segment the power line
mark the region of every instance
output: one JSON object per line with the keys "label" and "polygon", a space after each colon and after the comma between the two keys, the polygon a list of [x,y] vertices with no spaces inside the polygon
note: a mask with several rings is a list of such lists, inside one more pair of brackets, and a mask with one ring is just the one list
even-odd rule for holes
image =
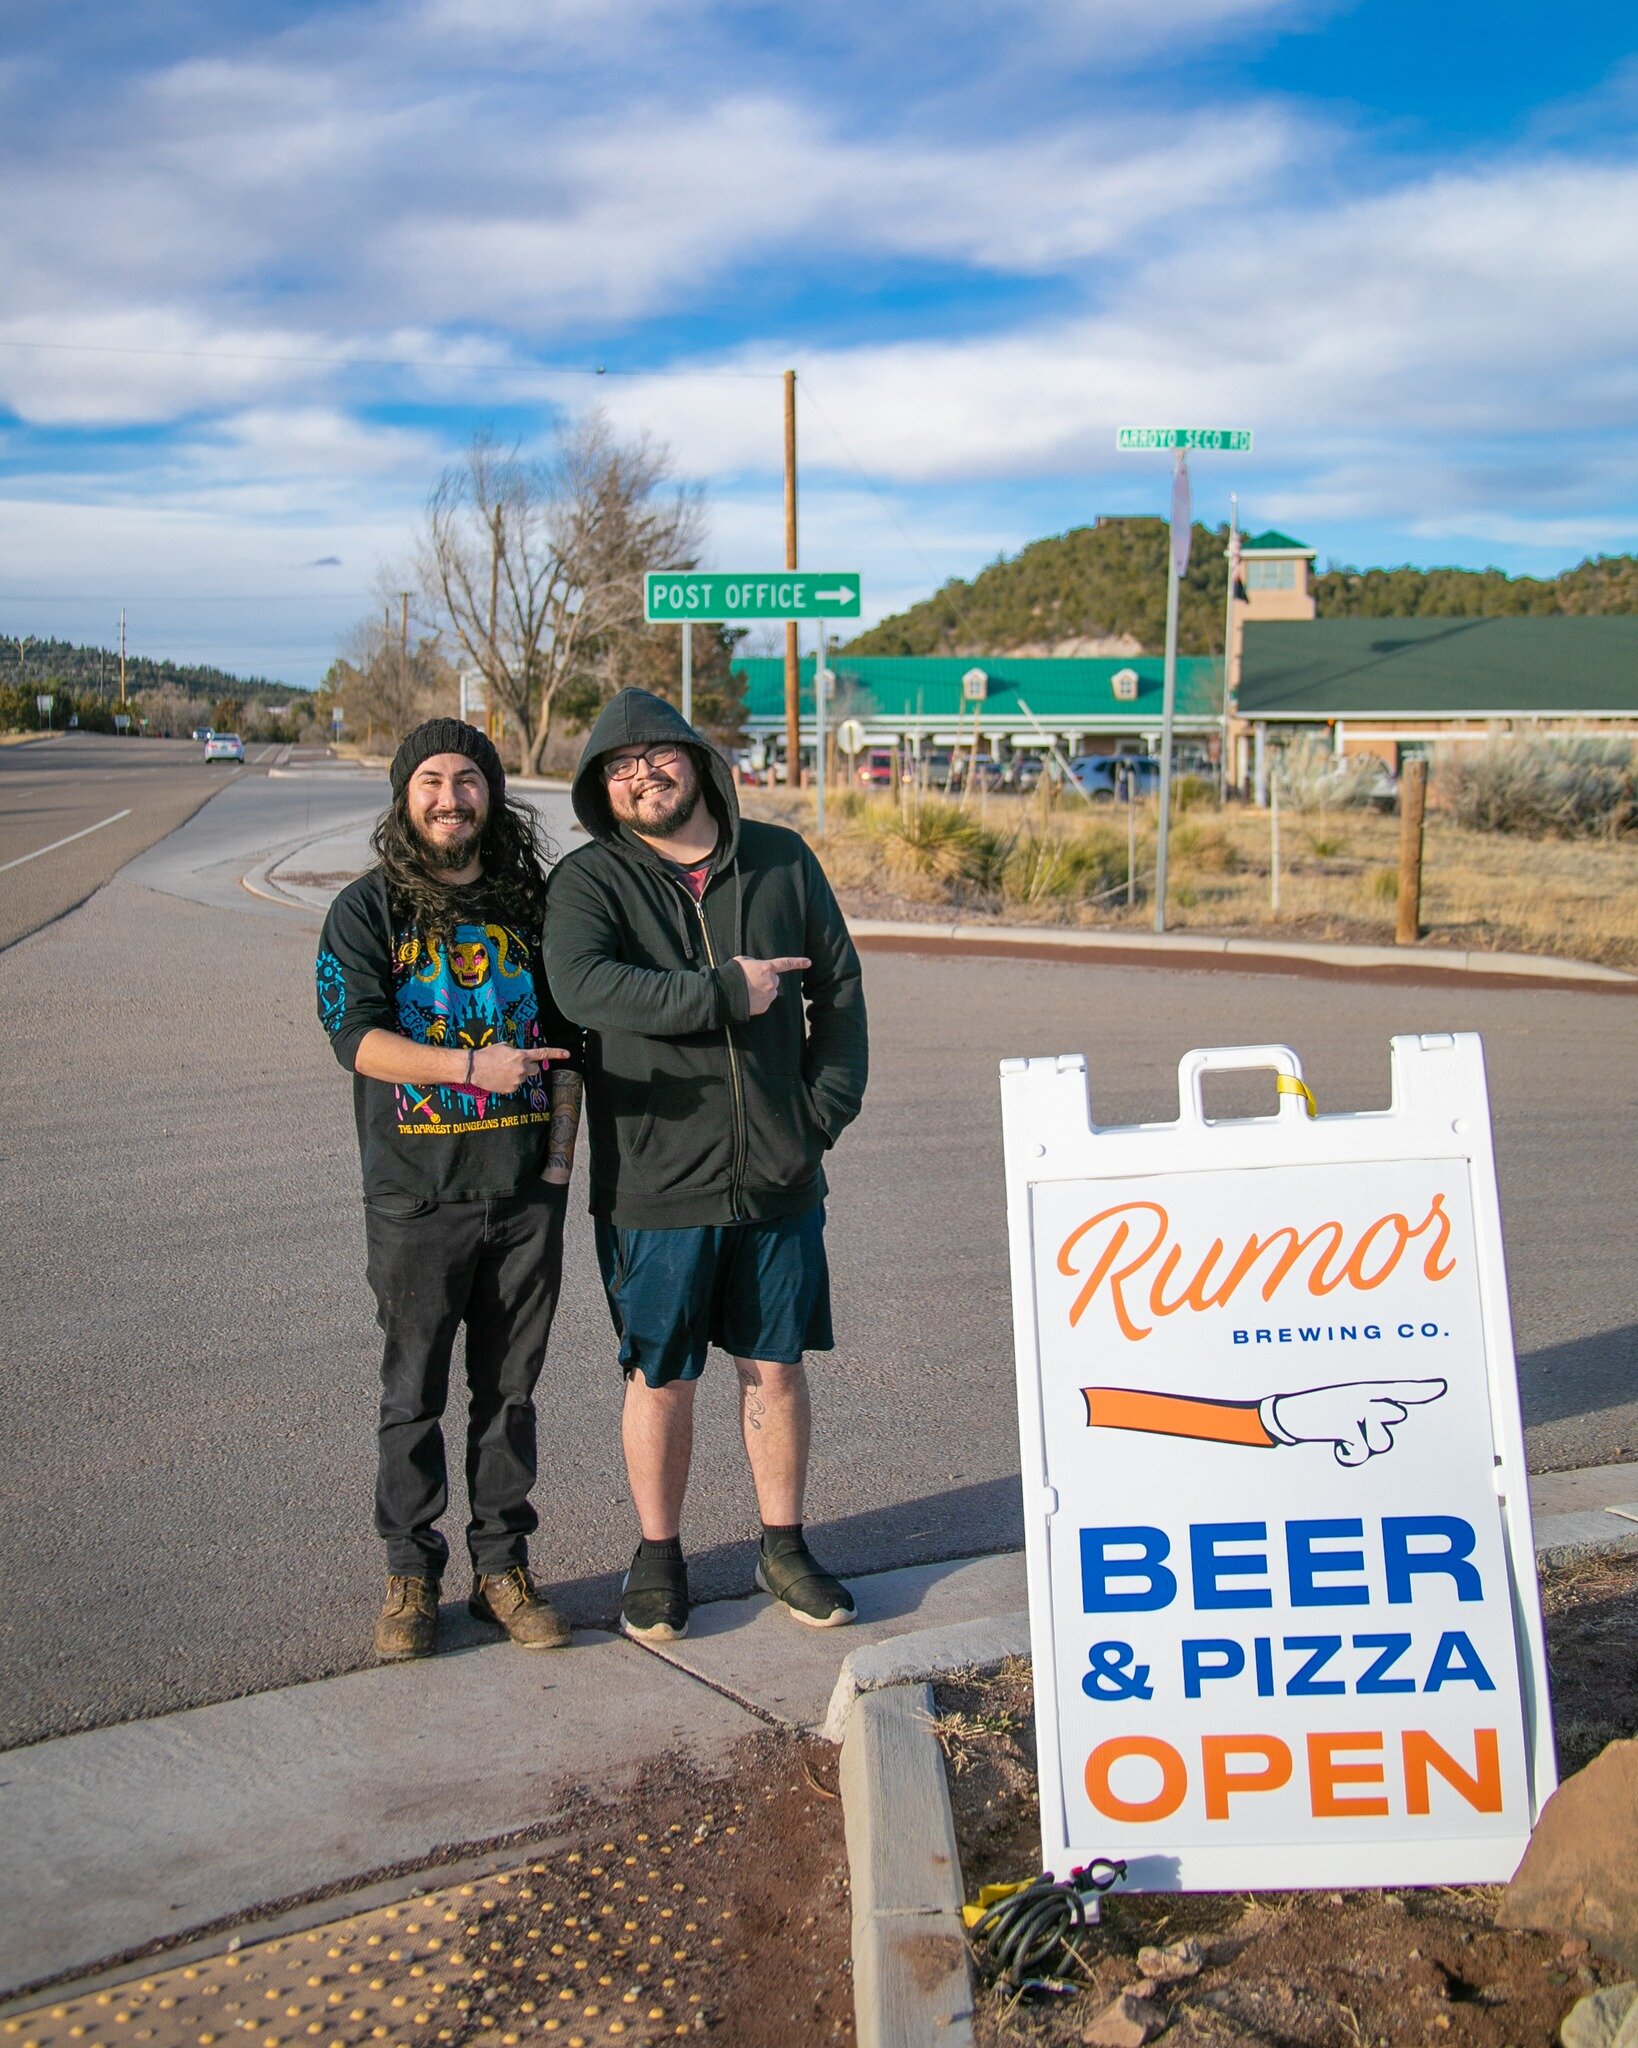
{"label": "power line", "polygon": [[779,377],[782,372],[720,369],[615,368],[605,365],[554,364],[531,361],[452,362],[446,359],[429,359],[326,355],[276,351],[183,349],[111,344],[87,344],[0,336],[0,347],[51,352],[185,360],[259,362],[342,368],[377,368],[479,373],[501,370],[527,371],[542,375],[647,379],[764,381]]}

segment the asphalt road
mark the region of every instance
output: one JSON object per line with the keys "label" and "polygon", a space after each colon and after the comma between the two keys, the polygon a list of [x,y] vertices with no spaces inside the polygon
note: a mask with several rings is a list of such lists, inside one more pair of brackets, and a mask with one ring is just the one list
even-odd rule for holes
{"label": "asphalt road", "polygon": [[[13,1015],[0,1089],[8,1162],[0,1204],[0,1282],[6,1331],[7,1511],[0,1525],[0,1739],[12,1743],[342,1671],[364,1663],[382,1564],[369,1524],[377,1335],[366,1287],[349,1090],[315,1023],[310,980],[316,921],[249,897],[236,879],[257,855],[368,813],[385,785],[348,777],[276,779],[250,773],[91,899],[7,953]],[[1008,1053],[1087,1051],[1100,1122],[1174,1115],[1176,1059],[1193,1044],[1288,1040],[1329,1109],[1385,1105],[1391,1033],[1473,1027],[1484,1033],[1491,1076],[1532,1463],[1554,1470],[1638,1455],[1638,1276],[1629,1166],[1638,1081],[1638,1002],[1613,994],[1340,984],[1283,976],[870,955],[875,1077],[864,1117],[834,1156],[831,1237],[840,1350],[815,1373],[819,1447],[810,1509],[822,1553],[848,1571],[978,1551],[1020,1541],[995,1062]],[[618,1376],[584,1216],[572,1215],[564,1300],[542,1384],[539,1568],[579,1619],[607,1614],[634,1537],[617,1450]],[[687,1536],[700,1595],[749,1589],[754,1503],[733,1434],[731,1385],[719,1363],[708,1372]],[[476,1632],[451,1605],[451,1640]]]}
{"label": "asphalt road", "polygon": [[[82,902],[133,857],[179,825],[226,782],[245,772],[229,764],[204,764],[199,744],[189,741],[137,740],[77,732],[0,748],[0,950]],[[248,752],[252,762],[276,750],[252,747]]]}

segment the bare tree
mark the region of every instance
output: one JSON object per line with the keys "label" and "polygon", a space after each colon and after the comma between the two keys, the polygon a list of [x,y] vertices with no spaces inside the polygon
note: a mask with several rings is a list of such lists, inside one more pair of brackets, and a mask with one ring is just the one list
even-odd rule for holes
{"label": "bare tree", "polygon": [[642,572],[693,566],[703,533],[703,508],[697,493],[675,486],[669,452],[645,436],[623,444],[599,412],[565,426],[548,458],[528,461],[480,431],[461,462],[444,471],[430,498],[417,564],[425,596],[448,620],[455,642],[487,681],[489,697],[520,735],[525,772],[537,773],[566,692],[579,706],[603,693],[631,636],[642,629]]}
{"label": "bare tree", "polygon": [[346,731],[371,748],[381,736],[389,749],[426,716],[454,711],[458,695],[457,677],[441,650],[436,633],[411,640],[409,632],[420,624],[408,611],[407,603],[394,603],[384,594],[381,612],[358,623],[347,635],[324,681],[323,688],[343,710]]}

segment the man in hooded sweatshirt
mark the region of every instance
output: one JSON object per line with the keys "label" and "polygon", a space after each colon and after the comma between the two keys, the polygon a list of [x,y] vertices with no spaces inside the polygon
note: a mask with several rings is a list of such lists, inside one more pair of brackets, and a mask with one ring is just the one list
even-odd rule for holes
{"label": "man in hooded sweatshirt", "polygon": [[690,1604],[679,1530],[692,1444],[694,1390],[712,1344],[729,1353],[738,1375],[743,1432],[763,1525],[756,1580],[801,1622],[827,1628],[853,1619],[853,1598],[808,1550],[801,1527],[811,1425],[804,1353],[832,1349],[822,1158],[859,1111],[868,1069],[866,1020],[858,958],[822,867],[799,833],[741,817],[725,761],[663,698],[629,688],[610,701],[591,732],[573,786],[574,809],[590,840],[561,861],[550,876],[545,948],[549,982],[566,1015],[586,1031],[586,1090],[596,1242],[626,1381],[621,1433],[642,1539],[625,1580],[621,1624],[630,1635],[660,1641],[685,1634]]}

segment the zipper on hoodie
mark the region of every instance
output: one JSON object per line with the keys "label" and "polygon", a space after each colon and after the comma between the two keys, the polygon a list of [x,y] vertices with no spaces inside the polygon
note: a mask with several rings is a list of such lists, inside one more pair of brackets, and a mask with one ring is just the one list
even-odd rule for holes
{"label": "zipper on hoodie", "polygon": [[[740,1207],[746,1155],[746,1119],[740,1063],[731,1023],[725,1022],[724,1027],[730,1070],[730,1088],[734,1127],[734,1149],[731,1185],[731,1209],[734,1222],[741,1222]],[[685,891],[696,910],[708,962],[714,971],[718,964],[708,927],[703,898],[695,899],[682,882],[676,884]]]}

